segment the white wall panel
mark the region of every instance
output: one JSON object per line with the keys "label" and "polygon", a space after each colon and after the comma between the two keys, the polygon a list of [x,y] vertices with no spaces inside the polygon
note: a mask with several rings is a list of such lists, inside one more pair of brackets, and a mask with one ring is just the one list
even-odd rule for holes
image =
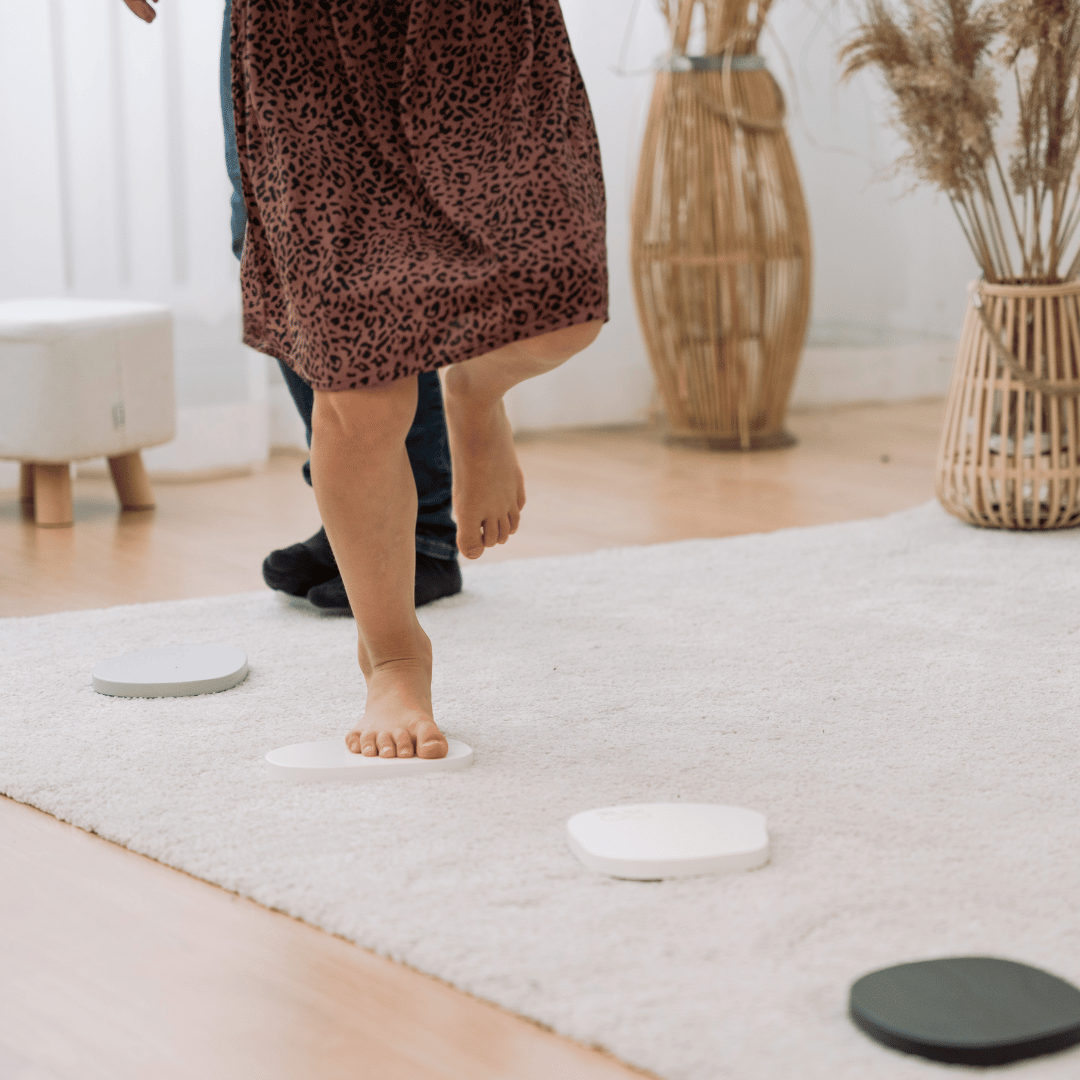
{"label": "white wall panel", "polygon": [[5,0],[4,32],[0,34],[0,295],[7,297],[61,291],[64,287],[64,242],[60,211],[60,191],[53,77],[50,4],[41,0]]}
{"label": "white wall panel", "polygon": [[5,32],[0,38],[0,247],[0,297],[40,295],[134,298],[163,302],[173,308],[180,434],[176,444],[147,456],[153,470],[175,474],[241,467],[265,460],[268,449],[265,363],[240,345],[238,269],[230,248],[228,180],[224,169],[217,70],[223,0],[162,0],[152,26],[137,20],[119,0],[5,0]]}
{"label": "white wall panel", "polygon": [[[793,406],[876,400],[898,400],[945,393],[950,358],[962,318],[967,283],[977,271],[945,199],[923,189],[910,194],[906,178],[887,178],[900,143],[882,124],[888,101],[868,74],[840,87],[835,59],[837,45],[853,24],[846,6],[780,0],[772,8],[761,48],[789,101],[788,132],[801,172],[813,227],[815,274],[810,332],[792,397]],[[631,195],[652,84],[651,65],[670,46],[667,31],[653,0],[561,0],[572,42],[588,88],[600,136],[607,185],[612,320],[595,344],[564,368],[512,390],[507,406],[518,430],[581,423],[628,422],[646,416],[653,392],[644,345],[637,324],[627,268]]]}
{"label": "white wall panel", "polygon": [[106,18],[104,8],[93,0],[63,4],[53,0],[55,10],[60,17],[60,62],[65,73],[66,131],[69,167],[65,180],[64,200],[68,206],[73,294],[78,295],[103,295],[102,290],[115,290],[122,284],[120,275],[122,224],[118,177],[119,158],[114,149],[118,134],[116,127],[118,101],[113,88],[115,57],[115,19]]}
{"label": "white wall panel", "polygon": [[[201,469],[219,444],[222,463],[238,461],[237,432],[223,430],[219,405],[254,410],[245,432],[265,431],[265,394],[252,393],[250,358],[239,342],[238,272],[229,245],[229,185],[224,169],[218,98],[218,54],[222,0],[161,0],[154,25],[141,24],[118,0],[4,0],[5,31],[0,37],[0,296],[59,295],[126,297],[166,302],[176,315],[177,382],[180,410],[218,409],[181,422],[183,431],[199,432]],[[816,271],[811,335],[795,394],[796,404],[939,394],[974,266],[945,202],[924,191],[908,197],[903,180],[879,181],[897,151],[897,139],[880,126],[885,102],[870,77],[839,88],[834,59],[836,42],[850,24],[845,10],[785,2],[774,5],[762,46],[791,103],[789,130],[806,188],[814,232]],[[648,67],[667,46],[666,30],[652,0],[563,0],[563,9],[597,120],[607,184],[612,321],[591,348],[559,370],[511,393],[510,416],[518,428],[629,422],[646,416],[653,394],[652,378],[636,318],[628,270],[629,220],[634,177],[652,82]],[[278,417],[273,430],[294,443],[297,431]],[[178,446],[168,467],[180,472],[185,453]],[[258,462],[267,447],[253,444],[243,454]]]}

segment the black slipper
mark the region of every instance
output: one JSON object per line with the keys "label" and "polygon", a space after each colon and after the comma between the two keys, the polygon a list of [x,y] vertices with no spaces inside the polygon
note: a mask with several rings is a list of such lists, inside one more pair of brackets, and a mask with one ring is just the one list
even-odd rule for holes
{"label": "black slipper", "polygon": [[[419,607],[438,599],[460,593],[462,586],[461,573],[456,559],[442,560],[417,552],[414,597],[415,606]],[[341,575],[311,588],[306,597],[313,605],[323,610],[351,614],[351,610]]]}
{"label": "black slipper", "polygon": [[269,587],[296,596],[306,596],[311,589],[335,578],[340,579],[335,559],[324,529],[321,528],[316,534],[305,541],[271,552],[263,562],[262,569],[264,580]]}

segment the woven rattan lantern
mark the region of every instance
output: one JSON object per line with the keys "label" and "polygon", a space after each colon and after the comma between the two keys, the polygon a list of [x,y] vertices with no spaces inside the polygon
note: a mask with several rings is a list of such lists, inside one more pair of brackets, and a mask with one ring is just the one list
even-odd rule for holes
{"label": "woven rattan lantern", "polygon": [[938,498],[949,512],[973,524],[1014,529],[1048,529],[1080,525],[1080,280],[1057,284],[980,284],[973,288],[958,350],[939,454],[936,485]]}
{"label": "woven rattan lantern", "polygon": [[[636,300],[652,365],[659,384],[672,437],[701,443],[716,449],[746,449],[790,445],[783,423],[808,318],[811,286],[811,240],[801,184],[783,127],[784,104],[781,91],[755,51],[768,0],[660,0],[674,37],[671,60],[657,76],[637,180],[633,210],[631,258]],[[686,56],[694,8],[700,3],[705,19],[705,56]]]}

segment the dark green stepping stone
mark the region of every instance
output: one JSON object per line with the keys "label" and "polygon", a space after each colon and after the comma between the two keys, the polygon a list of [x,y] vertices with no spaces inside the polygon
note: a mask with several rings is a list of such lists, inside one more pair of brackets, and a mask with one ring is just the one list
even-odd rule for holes
{"label": "dark green stepping stone", "polygon": [[1066,1049],[1080,1042],[1080,989],[1053,975],[1028,965],[990,957],[953,957],[898,965],[868,974],[852,984],[849,1006],[850,1017],[862,1031],[887,1046],[938,1061],[981,1066],[1001,1065]]}

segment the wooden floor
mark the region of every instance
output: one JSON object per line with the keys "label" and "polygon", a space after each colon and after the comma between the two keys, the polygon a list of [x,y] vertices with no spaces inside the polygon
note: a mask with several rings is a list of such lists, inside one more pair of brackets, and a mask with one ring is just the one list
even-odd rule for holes
{"label": "wooden floor", "polygon": [[[484,553],[482,561],[590,551],[598,548],[737,534],[880,515],[933,498],[932,469],[944,404],[931,401],[900,405],[851,407],[793,414],[788,427],[800,440],[794,448],[748,453],[718,453],[669,445],[651,429],[607,430],[523,437],[517,446],[527,485],[528,502],[519,532],[507,544]],[[226,594],[263,588],[260,565],[269,550],[306,538],[320,526],[314,496],[298,475],[302,456],[279,455],[256,475],[194,484],[158,484],[154,490],[159,504],[155,511],[122,513],[108,479],[75,481],[75,528],[36,529],[14,495],[0,493],[0,615],[23,615],[136,602]]]}
{"label": "wooden floor", "polygon": [[[336,938],[91,836],[22,805],[0,798],[0,1076],[32,1080],[172,1080],[325,1080],[360,1077],[372,1080],[612,1080],[639,1075],[619,1063]],[[529,499],[520,533],[484,560],[586,551],[604,547],[743,533],[881,515],[932,499],[932,468],[943,408],[936,402],[795,413],[789,423],[800,444],[791,449],[743,454],[719,454],[667,445],[649,429],[529,436],[518,443]],[[189,485],[157,485],[157,511],[121,514],[106,480],[76,481],[74,529],[36,530],[12,494],[0,493],[0,614],[9,616],[261,589],[260,562],[269,550],[307,536],[319,526],[314,500],[299,476],[300,457],[282,455],[257,475]]]}

